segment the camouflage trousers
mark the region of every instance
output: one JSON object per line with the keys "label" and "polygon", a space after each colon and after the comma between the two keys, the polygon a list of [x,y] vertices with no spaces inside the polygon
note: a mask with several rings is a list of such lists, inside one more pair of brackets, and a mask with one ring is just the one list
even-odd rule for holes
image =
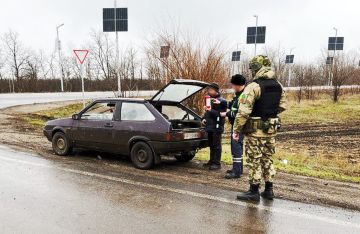
{"label": "camouflage trousers", "polygon": [[266,181],[272,182],[276,172],[273,165],[273,161],[272,157],[275,152],[275,137],[261,137],[245,136],[245,153],[247,157],[247,165],[249,169],[249,184],[258,184],[261,182],[262,178]]}

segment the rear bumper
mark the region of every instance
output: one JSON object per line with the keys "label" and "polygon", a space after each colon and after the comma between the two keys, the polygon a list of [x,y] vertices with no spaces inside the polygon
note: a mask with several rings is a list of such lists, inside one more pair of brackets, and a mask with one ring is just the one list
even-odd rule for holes
{"label": "rear bumper", "polygon": [[166,142],[152,141],[150,142],[156,154],[167,154],[172,153],[185,152],[207,147],[208,145],[208,140],[206,139],[199,139],[195,140],[191,140],[172,142]]}

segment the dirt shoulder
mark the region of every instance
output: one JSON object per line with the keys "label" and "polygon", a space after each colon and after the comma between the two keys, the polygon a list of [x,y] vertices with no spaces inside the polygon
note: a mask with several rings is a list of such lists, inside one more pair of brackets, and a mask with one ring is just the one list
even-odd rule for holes
{"label": "dirt shoulder", "polygon": [[[279,198],[308,203],[329,205],[347,208],[351,209],[360,210],[360,184],[334,181],[296,175],[279,172],[276,177],[275,190],[277,199]],[[229,190],[236,191],[243,191],[247,190],[247,171],[241,179],[231,181],[223,179],[225,172],[230,166],[224,166],[221,171],[215,172],[211,172],[202,168],[201,162],[197,161],[186,163],[179,163],[173,160],[166,160],[154,170],[144,171],[138,170],[132,167],[128,161],[120,158],[115,160],[112,157],[105,154],[100,154],[105,164],[111,165],[114,169],[136,175],[144,175],[168,180],[178,182],[203,185],[204,184]],[[70,104],[70,102],[62,103],[40,104],[21,106],[0,110],[0,143],[8,145],[23,151],[30,151],[38,154],[44,157],[59,157],[54,155],[51,149],[51,145],[42,134],[39,130],[32,129],[23,125],[21,120],[19,120],[19,115],[46,109],[60,107],[65,104]],[[100,153],[88,152],[82,152],[75,155],[73,159],[80,160],[87,158],[96,158]]]}

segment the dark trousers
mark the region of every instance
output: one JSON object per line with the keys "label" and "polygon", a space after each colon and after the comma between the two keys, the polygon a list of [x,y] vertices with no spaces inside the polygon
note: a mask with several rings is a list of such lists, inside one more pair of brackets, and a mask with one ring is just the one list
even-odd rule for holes
{"label": "dark trousers", "polygon": [[240,137],[238,141],[235,141],[232,137],[232,133],[231,136],[231,151],[233,162],[233,169],[232,169],[235,173],[237,175],[242,175],[243,173],[243,143],[244,135],[240,134]]}
{"label": "dark trousers", "polygon": [[210,149],[210,161],[208,161],[212,164],[220,165],[221,159],[222,147],[221,143],[222,137],[222,133],[212,132],[208,132],[208,141]]}

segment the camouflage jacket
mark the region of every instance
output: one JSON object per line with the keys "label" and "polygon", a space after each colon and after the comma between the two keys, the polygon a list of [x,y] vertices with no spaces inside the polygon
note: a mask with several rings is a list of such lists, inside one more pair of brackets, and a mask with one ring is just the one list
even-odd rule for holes
{"label": "camouflage jacket", "polygon": [[[242,129],[246,123],[252,112],[255,101],[259,99],[261,95],[261,89],[259,85],[255,82],[251,82],[244,90],[239,99],[239,108],[236,117],[234,125],[234,133],[241,133]],[[276,79],[275,74],[270,67],[263,67],[255,74],[254,80],[259,78],[268,79]],[[286,98],[284,88],[280,100],[279,108],[279,112],[285,111],[286,107]],[[256,132],[249,134],[250,136],[261,137],[270,137],[275,134],[270,134],[264,133],[260,128]]]}

